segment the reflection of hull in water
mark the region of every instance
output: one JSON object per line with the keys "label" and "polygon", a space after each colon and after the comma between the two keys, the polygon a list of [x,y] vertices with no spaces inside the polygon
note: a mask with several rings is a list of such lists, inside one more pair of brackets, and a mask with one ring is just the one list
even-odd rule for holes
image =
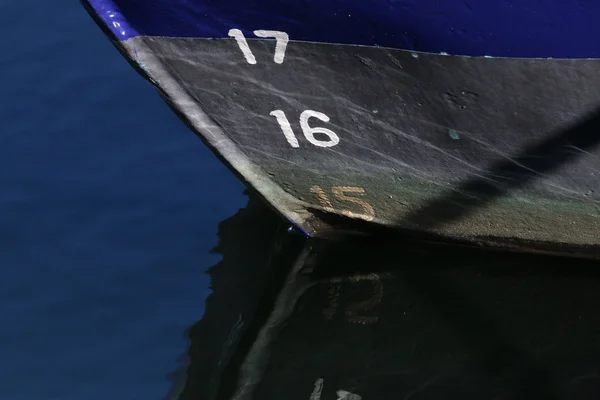
{"label": "reflection of hull in water", "polygon": [[[286,257],[294,257],[294,251],[305,239],[299,235],[284,234],[286,228],[278,217],[255,197],[251,196],[248,205],[232,217],[220,223],[218,232],[219,244],[213,251],[222,255],[222,261],[209,269],[212,293],[207,300],[203,318],[191,327],[188,333],[191,343],[187,356],[190,362],[184,369],[173,374],[174,386],[168,399],[177,400],[215,399],[219,388],[233,385],[224,378],[231,375],[227,367],[241,362],[236,358],[243,354],[265,317],[263,309],[270,310],[273,299],[286,271],[284,267]],[[285,247],[285,255],[281,251],[281,247]],[[256,224],[257,218],[262,223]]]}
{"label": "reflection of hull in water", "polygon": [[[211,36],[229,39],[209,40],[199,24],[185,24],[185,12],[207,4],[198,0],[175,3],[165,15],[154,15],[166,3],[154,0],[155,7],[132,6],[119,1],[89,0],[88,9],[130,62],[157,87],[172,107],[233,170],[282,214],[310,235],[327,237],[342,232],[387,227],[456,241],[501,244],[518,247],[585,251],[600,246],[597,180],[600,132],[598,59],[486,58],[472,41],[447,38],[447,48],[468,56],[452,56],[379,47],[356,45],[303,42],[294,39],[317,40],[281,15],[276,31],[253,30],[233,24],[226,30],[217,22]],[[564,42],[552,42],[555,53],[539,54],[541,36],[528,36],[528,40],[539,45],[527,47],[515,33],[519,28],[499,27],[487,13],[496,6],[479,10],[498,39],[484,39],[493,56],[545,56],[583,57],[598,56],[586,47],[570,50]],[[595,29],[586,18],[599,7],[581,5],[562,14],[576,18],[582,32]],[[548,20],[560,25],[559,11],[544,11],[547,19],[529,21],[543,32]],[[516,6],[512,16],[521,18],[540,5]],[[431,51],[433,46],[404,46],[400,40],[396,46]],[[99,5],[117,4],[110,10]],[[473,23],[457,19],[457,25]]]}
{"label": "reflection of hull in water", "polygon": [[[295,262],[267,316],[259,329],[239,340],[249,344],[240,348],[227,368],[216,399],[300,400],[408,398],[421,399],[459,398],[464,399],[498,398],[509,399],[588,399],[600,396],[600,372],[597,361],[600,356],[600,317],[596,311],[600,305],[598,263],[537,256],[515,256],[453,249],[448,247],[417,247],[409,243],[400,247],[372,243],[365,244],[306,247]],[[199,337],[194,346],[206,349]]]}

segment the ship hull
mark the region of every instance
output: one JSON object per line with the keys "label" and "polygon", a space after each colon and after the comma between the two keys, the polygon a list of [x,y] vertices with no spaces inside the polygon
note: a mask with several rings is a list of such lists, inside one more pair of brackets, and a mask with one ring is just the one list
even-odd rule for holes
{"label": "ship hull", "polygon": [[132,65],[155,86],[174,110],[233,171],[289,221],[311,236],[332,237],[349,233],[368,233],[387,229],[459,243],[493,244],[512,248],[595,253],[600,244],[600,193],[596,192],[600,162],[600,91],[599,60],[575,58],[520,58],[450,55],[383,47],[298,41],[282,31],[254,31],[253,37],[239,29],[229,29],[227,38],[191,38],[139,35],[122,39],[87,4],[89,9]]}

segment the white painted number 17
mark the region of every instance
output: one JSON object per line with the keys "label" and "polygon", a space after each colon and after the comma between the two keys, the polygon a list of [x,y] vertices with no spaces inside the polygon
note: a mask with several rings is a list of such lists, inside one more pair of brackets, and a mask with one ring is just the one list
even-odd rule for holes
{"label": "white painted number 17", "polygon": [[[265,30],[256,30],[252,33],[258,37],[263,38],[273,38],[276,40],[276,44],[274,58],[274,62],[278,64],[283,64],[285,53],[289,38],[287,33],[279,31]],[[228,33],[229,36],[235,39],[246,60],[250,64],[257,64],[256,59],[250,48],[246,39],[242,31],[238,29],[230,29]]]}

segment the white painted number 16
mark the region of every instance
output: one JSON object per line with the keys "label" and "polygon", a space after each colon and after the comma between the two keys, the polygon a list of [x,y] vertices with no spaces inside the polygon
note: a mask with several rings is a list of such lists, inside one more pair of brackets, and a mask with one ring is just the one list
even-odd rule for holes
{"label": "white painted number 16", "polygon": [[[329,122],[329,117],[323,113],[311,110],[304,110],[300,116],[300,124],[304,137],[312,144],[318,147],[331,147],[337,145],[339,142],[339,138],[336,133],[335,133],[329,129],[321,127],[311,127],[308,122],[309,118],[313,117],[325,122]],[[284,112],[280,110],[275,110],[270,113],[270,115],[276,117],[276,118],[285,137],[291,147],[297,148],[299,147],[299,143]],[[322,134],[328,137],[328,140],[322,140],[315,137],[316,132]]]}

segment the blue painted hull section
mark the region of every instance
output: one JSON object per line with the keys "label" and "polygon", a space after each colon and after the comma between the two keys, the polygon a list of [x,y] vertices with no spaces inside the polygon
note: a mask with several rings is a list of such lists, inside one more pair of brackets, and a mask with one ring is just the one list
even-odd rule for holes
{"label": "blue painted hull section", "polygon": [[210,38],[226,38],[231,28],[241,29],[249,38],[252,31],[258,29],[286,31],[292,40],[379,46],[429,52],[476,56],[518,57],[600,58],[600,1],[594,0],[373,0],[94,0],[86,0],[119,39],[124,40],[141,35],[154,36]]}

